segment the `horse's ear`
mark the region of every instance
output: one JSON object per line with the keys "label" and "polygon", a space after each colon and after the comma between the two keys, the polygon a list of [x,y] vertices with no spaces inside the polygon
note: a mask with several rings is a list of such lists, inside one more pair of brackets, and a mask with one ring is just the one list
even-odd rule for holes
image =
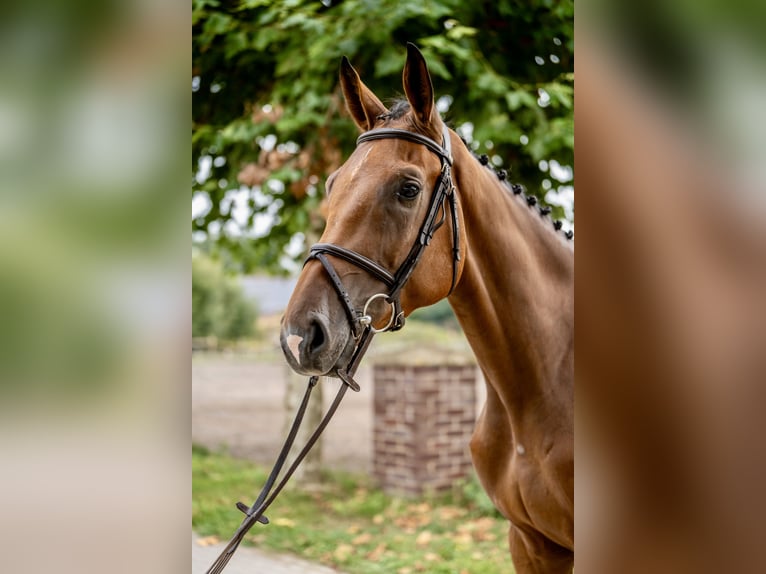
{"label": "horse's ear", "polygon": [[425,126],[430,124],[434,107],[433,87],[425,59],[417,47],[414,44],[407,42],[407,57],[403,73],[403,84],[406,96],[417,121]]}
{"label": "horse's ear", "polygon": [[340,71],[340,80],[347,107],[356,123],[362,130],[367,131],[372,129],[379,115],[389,112],[375,94],[364,85],[356,71],[345,56],[343,56]]}

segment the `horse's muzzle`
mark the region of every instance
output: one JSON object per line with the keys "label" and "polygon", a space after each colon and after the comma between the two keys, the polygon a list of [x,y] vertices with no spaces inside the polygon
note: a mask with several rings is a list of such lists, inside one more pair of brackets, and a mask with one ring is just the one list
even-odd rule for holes
{"label": "horse's muzzle", "polygon": [[349,326],[346,321],[339,321],[335,324],[324,314],[313,312],[297,320],[285,318],[280,335],[280,344],[290,367],[301,375],[325,375],[340,367],[344,367],[351,355],[354,345]]}

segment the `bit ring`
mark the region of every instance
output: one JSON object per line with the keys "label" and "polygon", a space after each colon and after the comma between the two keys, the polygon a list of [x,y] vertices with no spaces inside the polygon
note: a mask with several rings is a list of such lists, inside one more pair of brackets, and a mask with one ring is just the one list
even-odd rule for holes
{"label": "bit ring", "polygon": [[359,322],[363,325],[369,327],[372,333],[381,333],[390,330],[394,322],[396,311],[395,306],[393,302],[388,302],[391,306],[391,314],[387,325],[381,329],[377,329],[372,326],[372,317],[368,313],[368,308],[373,301],[380,298],[388,298],[388,295],[384,293],[379,293],[370,297],[365,304],[362,312],[362,316],[359,318]]}

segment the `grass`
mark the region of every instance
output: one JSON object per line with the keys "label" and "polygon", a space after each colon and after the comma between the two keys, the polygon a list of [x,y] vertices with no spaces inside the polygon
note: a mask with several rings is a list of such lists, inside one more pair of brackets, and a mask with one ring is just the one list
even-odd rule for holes
{"label": "grass", "polygon": [[[266,514],[272,522],[266,526],[256,524],[245,539],[245,543],[282,552],[290,552],[308,560],[338,568],[349,574],[413,574],[420,571],[435,574],[495,574],[513,572],[506,543],[507,523],[492,510],[491,505],[474,480],[466,482],[449,495],[411,500],[391,497],[374,488],[367,478],[341,473],[331,473],[321,486],[309,488],[290,483]],[[198,534],[227,540],[241,521],[242,515],[233,505],[238,499],[250,504],[267,477],[267,469],[195,446],[192,454],[193,486],[192,525]]]}

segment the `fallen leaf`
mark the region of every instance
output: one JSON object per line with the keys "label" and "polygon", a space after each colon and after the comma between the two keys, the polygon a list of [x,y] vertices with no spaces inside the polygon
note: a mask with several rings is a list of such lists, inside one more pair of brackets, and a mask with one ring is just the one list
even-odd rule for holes
{"label": "fallen leaf", "polygon": [[496,540],[497,536],[494,532],[491,531],[495,524],[494,520],[488,517],[484,517],[474,521],[473,524],[475,528],[475,531],[473,535],[475,540],[480,541],[491,541]]}
{"label": "fallen leaf", "polygon": [[387,546],[385,543],[381,543],[373,550],[367,554],[366,558],[371,561],[378,561],[386,550]]}
{"label": "fallen leaf", "polygon": [[354,551],[353,545],[345,544],[340,544],[333,553],[334,558],[339,561],[345,561]]}
{"label": "fallen leaf", "polygon": [[452,506],[446,506],[439,509],[439,513],[440,519],[445,521],[452,520],[463,516],[468,512],[464,509]]}
{"label": "fallen leaf", "polygon": [[427,514],[420,514],[418,515],[410,515],[399,517],[394,520],[394,524],[405,531],[405,532],[412,533],[417,529],[430,524],[431,520],[431,516]]}
{"label": "fallen leaf", "polygon": [[496,521],[492,518],[488,517],[483,517],[473,521],[473,523],[477,529],[484,530],[491,529],[494,525]]}
{"label": "fallen leaf", "polygon": [[419,514],[426,513],[431,511],[431,506],[427,503],[422,503],[420,504],[411,505],[408,507],[408,511]]}
{"label": "fallen leaf", "polygon": [[218,537],[214,536],[209,536],[201,538],[196,540],[196,544],[204,547],[214,545],[218,543],[219,541]]}
{"label": "fallen leaf", "polygon": [[467,545],[473,543],[473,536],[468,532],[459,532],[448,537],[455,543],[459,545]]}
{"label": "fallen leaf", "polygon": [[273,520],[274,525],[279,526],[290,528],[293,528],[295,525],[295,521],[292,520],[287,518],[277,518]]}
{"label": "fallen leaf", "polygon": [[373,536],[369,533],[363,533],[353,539],[352,542],[353,545],[360,545],[365,544],[371,541]]}
{"label": "fallen leaf", "polygon": [[428,545],[431,541],[433,537],[432,533],[427,530],[423,530],[417,537],[415,541],[418,546],[424,546]]}

